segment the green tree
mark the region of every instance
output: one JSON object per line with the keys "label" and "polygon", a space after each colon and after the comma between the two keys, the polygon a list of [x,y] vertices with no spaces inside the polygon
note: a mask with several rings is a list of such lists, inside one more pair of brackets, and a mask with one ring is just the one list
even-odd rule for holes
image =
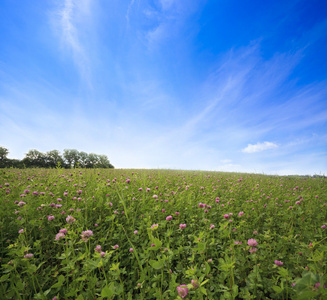
{"label": "green tree", "polygon": [[105,155],[98,155],[98,166],[96,167],[103,168],[109,168],[110,166],[110,162],[107,156]]}
{"label": "green tree", "polygon": [[43,153],[35,149],[31,149],[33,150],[29,150],[25,155],[25,159],[24,157],[23,162],[26,166],[31,167],[46,167],[46,155]]}
{"label": "green tree", "polygon": [[88,153],[82,151],[80,152],[79,153],[79,157],[80,165],[83,169],[84,168],[87,166],[88,158],[89,157]]}
{"label": "green tree", "polygon": [[78,151],[75,149],[64,149],[63,156],[67,165],[71,168],[72,167],[77,167],[77,164],[81,162],[80,161],[79,151]]}
{"label": "green tree", "polygon": [[9,159],[7,157],[8,153],[9,155],[9,150],[7,148],[3,147],[0,146],[0,167],[2,168],[4,167],[8,167],[8,163]]}
{"label": "green tree", "polygon": [[7,159],[7,155],[9,154],[9,150],[7,148],[3,147],[0,146],[0,161],[3,161]]}
{"label": "green tree", "polygon": [[62,167],[64,164],[63,158],[61,156],[59,151],[57,150],[53,150],[46,152],[45,157],[47,167],[53,167],[53,168],[57,166],[58,164],[59,163],[60,163]]}
{"label": "green tree", "polygon": [[87,164],[87,168],[96,168],[99,161],[98,155],[94,153],[90,153],[88,156]]}

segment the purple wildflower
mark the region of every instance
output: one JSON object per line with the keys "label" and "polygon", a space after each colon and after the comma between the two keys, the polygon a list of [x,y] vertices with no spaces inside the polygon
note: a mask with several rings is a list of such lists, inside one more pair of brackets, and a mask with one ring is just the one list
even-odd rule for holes
{"label": "purple wildflower", "polygon": [[258,244],[257,241],[255,239],[252,238],[248,240],[247,244],[252,247],[258,246],[256,245]]}
{"label": "purple wildflower", "polygon": [[187,296],[188,292],[187,285],[181,285],[177,287],[177,290],[178,294],[181,298],[185,298]]}
{"label": "purple wildflower", "polygon": [[64,238],[65,236],[66,235],[62,232],[58,232],[60,233],[56,234],[55,240],[57,240],[57,241]]}
{"label": "purple wildflower", "polygon": [[283,264],[283,262],[276,260],[273,262],[278,266],[282,266]]}
{"label": "purple wildflower", "polygon": [[179,227],[181,229],[185,229],[186,228],[186,224],[180,224]]}
{"label": "purple wildflower", "polygon": [[87,242],[89,237],[93,236],[93,231],[89,230],[85,230],[87,231],[82,231],[82,235],[81,236],[83,241],[86,242]]}
{"label": "purple wildflower", "polygon": [[75,222],[77,220],[75,218],[69,215],[68,215],[66,219],[66,222],[69,224],[71,224]]}

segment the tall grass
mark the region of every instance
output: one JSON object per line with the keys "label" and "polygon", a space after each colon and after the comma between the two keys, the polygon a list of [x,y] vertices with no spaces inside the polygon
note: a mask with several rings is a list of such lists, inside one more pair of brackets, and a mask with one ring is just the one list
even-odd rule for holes
{"label": "tall grass", "polygon": [[1,256],[0,299],[221,299],[326,299],[327,237],[327,180],[323,178],[284,177],[248,174],[164,170],[50,169],[3,169],[0,175],[0,196]]}

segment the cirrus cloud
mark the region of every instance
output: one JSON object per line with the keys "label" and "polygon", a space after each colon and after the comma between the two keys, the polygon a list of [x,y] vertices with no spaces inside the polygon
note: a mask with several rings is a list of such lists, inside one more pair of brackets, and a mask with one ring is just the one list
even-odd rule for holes
{"label": "cirrus cloud", "polygon": [[242,149],[242,152],[247,153],[251,153],[260,152],[266,150],[277,148],[278,148],[278,145],[274,143],[265,141],[265,142],[262,143],[258,142],[259,143],[252,145],[254,144],[248,144],[248,146],[246,148]]}

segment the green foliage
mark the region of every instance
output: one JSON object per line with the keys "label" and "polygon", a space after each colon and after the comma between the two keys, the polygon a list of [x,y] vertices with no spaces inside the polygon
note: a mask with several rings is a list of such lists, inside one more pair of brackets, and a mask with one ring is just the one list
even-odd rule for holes
{"label": "green foliage", "polygon": [[99,155],[92,153],[89,154],[85,152],[74,149],[65,149],[62,157],[58,150],[53,150],[43,153],[35,149],[29,150],[26,154],[23,160],[12,159],[8,159],[7,156],[9,152],[7,148],[0,147],[0,168],[56,168],[59,166],[66,168],[114,168],[106,155]]}
{"label": "green foliage", "polygon": [[[186,299],[327,299],[326,282],[327,251],[326,240],[327,199],[325,178],[284,177],[206,172],[153,170],[86,169],[87,157],[84,153],[70,164],[82,167],[69,170],[62,168],[66,162],[59,160],[59,152],[54,150],[47,153],[46,163],[56,163],[53,169],[4,169],[0,176],[0,199],[2,203],[0,213],[0,255],[1,259],[0,280],[0,299],[96,299],[181,299],[176,288],[181,285],[187,286],[188,293]],[[42,160],[40,153],[34,150],[29,153],[28,158]],[[256,239],[257,245],[248,244],[248,239]]]}

